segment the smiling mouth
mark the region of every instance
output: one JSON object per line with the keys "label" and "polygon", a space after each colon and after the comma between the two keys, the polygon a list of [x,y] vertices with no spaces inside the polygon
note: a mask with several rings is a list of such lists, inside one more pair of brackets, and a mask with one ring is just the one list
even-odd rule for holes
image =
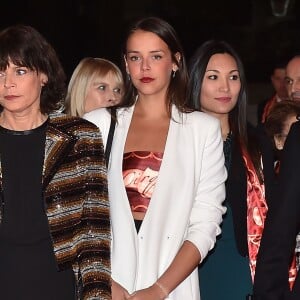
{"label": "smiling mouth", "polygon": [[215,99],[222,102],[228,102],[232,99],[229,97],[219,97]]}

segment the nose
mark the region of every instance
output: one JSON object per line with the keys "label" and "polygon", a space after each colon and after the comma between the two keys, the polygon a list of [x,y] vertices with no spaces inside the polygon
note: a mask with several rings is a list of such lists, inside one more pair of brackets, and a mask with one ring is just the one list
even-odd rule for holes
{"label": "nose", "polygon": [[5,76],[4,83],[4,87],[7,88],[15,87],[16,85],[15,81],[13,76],[9,74],[6,74]]}
{"label": "nose", "polygon": [[228,92],[229,90],[229,84],[227,79],[223,79],[221,82],[219,89],[222,91]]}
{"label": "nose", "polygon": [[118,103],[120,99],[120,97],[121,97],[119,93],[114,91],[111,91],[110,95],[109,96],[108,102],[112,105],[114,105]]}
{"label": "nose", "polygon": [[298,80],[294,80],[291,86],[291,89],[292,93],[295,92],[300,91],[300,80],[296,79]]}
{"label": "nose", "polygon": [[142,62],[141,66],[143,71],[149,70],[150,69],[150,65],[147,59],[143,59]]}

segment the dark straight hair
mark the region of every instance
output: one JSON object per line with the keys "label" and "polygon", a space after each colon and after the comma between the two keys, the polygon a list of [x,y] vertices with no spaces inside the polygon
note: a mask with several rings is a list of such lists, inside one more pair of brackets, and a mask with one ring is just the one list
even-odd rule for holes
{"label": "dark straight hair", "polygon": [[42,113],[49,113],[59,108],[66,93],[65,74],[57,55],[54,49],[38,31],[32,27],[20,24],[6,28],[0,32],[0,70],[5,71],[11,61],[15,66],[26,67],[33,71],[44,73],[48,78],[48,80],[42,88],[40,108]]}

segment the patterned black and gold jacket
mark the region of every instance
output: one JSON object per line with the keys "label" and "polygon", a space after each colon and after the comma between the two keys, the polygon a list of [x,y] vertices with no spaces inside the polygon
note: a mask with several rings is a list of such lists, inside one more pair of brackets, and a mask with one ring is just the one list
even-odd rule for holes
{"label": "patterned black and gold jacket", "polygon": [[[45,209],[49,225],[50,233],[53,243],[53,249],[56,259],[58,270],[63,270],[67,268],[72,268],[75,274],[77,286],[77,299],[92,300],[104,300],[111,299],[110,277],[111,273],[110,262],[110,240],[111,242],[109,208],[105,160],[101,134],[95,125],[81,118],[71,117],[61,114],[51,114],[49,118],[46,131],[46,139],[42,181]],[[0,164],[0,196],[2,196],[2,170]],[[1,204],[4,205],[2,198]]]}

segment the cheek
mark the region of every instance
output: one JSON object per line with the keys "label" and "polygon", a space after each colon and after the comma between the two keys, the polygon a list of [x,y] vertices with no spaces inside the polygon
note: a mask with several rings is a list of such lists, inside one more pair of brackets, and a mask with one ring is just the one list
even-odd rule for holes
{"label": "cheek", "polygon": [[232,91],[231,91],[233,95],[234,96],[238,97],[238,95],[241,89],[241,85],[238,81],[237,83],[232,85]]}
{"label": "cheek", "polygon": [[214,94],[213,89],[206,85],[207,86],[202,86],[200,96],[200,100],[199,98],[201,108],[203,108],[204,109],[212,106],[213,98],[214,98]]}
{"label": "cheek", "polygon": [[86,98],[86,102],[91,103],[89,104],[94,104],[101,103],[105,97],[104,98],[104,93],[102,93],[96,90],[94,90],[87,94]]}
{"label": "cheek", "polygon": [[86,96],[85,99],[85,106],[92,106],[94,102],[95,103],[97,99],[97,97],[96,93],[95,93],[91,91],[89,91]]}
{"label": "cheek", "polygon": [[130,62],[127,67],[127,71],[128,71],[131,77],[132,77],[139,72],[140,72],[140,63],[138,62]]}
{"label": "cheek", "polygon": [[291,95],[292,89],[292,85],[287,85],[286,88],[289,95]]}

